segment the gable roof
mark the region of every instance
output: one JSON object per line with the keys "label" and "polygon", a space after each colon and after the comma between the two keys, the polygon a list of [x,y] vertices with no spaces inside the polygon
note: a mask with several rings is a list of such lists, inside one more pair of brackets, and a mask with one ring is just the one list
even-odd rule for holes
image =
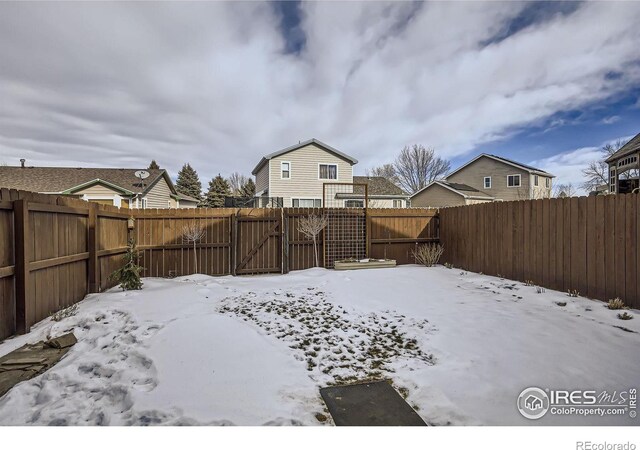
{"label": "gable roof", "polygon": [[441,180],[437,180],[428,184],[428,185],[411,195],[410,198],[412,198],[434,185],[437,185],[447,189],[465,198],[476,199],[483,199],[490,200],[495,198],[488,195],[472,187],[465,184],[459,183],[452,183]]}
{"label": "gable roof", "polygon": [[535,174],[553,178],[555,178],[555,176],[547,172],[537,168],[527,165],[499,156],[490,154],[482,153],[475,158],[463,165],[447,175],[449,177],[465,168],[473,163],[479,159],[483,157],[489,158],[494,160],[526,171],[532,174]]}
{"label": "gable roof", "polygon": [[265,165],[267,161],[275,157],[277,157],[308,145],[313,144],[350,162],[352,165],[357,164],[358,160],[314,138],[313,138],[297,144],[269,154],[262,157],[260,161],[253,170],[251,174],[256,175],[259,170]]}
{"label": "gable roof", "polygon": [[623,146],[612,155],[604,161],[608,163],[619,158],[635,152],[640,151],[640,133],[639,133]]}
{"label": "gable roof", "polygon": [[353,183],[367,184],[368,196],[407,196],[406,192],[386,178],[381,176],[353,176]]}
{"label": "gable roof", "polygon": [[164,178],[173,193],[176,193],[175,188],[165,169],[145,169],[151,174],[144,182],[144,186],[140,183],[140,179],[134,175],[138,169],[110,168],[80,168],[0,166],[0,188],[6,188],[45,193],[64,193],[69,194],[73,192],[95,184],[102,184],[110,187],[127,195],[144,194],[150,190],[160,179]]}

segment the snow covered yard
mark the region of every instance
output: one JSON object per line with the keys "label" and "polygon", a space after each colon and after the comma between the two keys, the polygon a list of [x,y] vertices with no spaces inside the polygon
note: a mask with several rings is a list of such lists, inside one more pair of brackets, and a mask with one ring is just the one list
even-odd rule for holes
{"label": "snow covered yard", "polygon": [[622,321],[602,303],[549,290],[543,293],[521,283],[440,267],[401,266],[396,268],[346,272],[312,269],[281,276],[235,277],[190,276],[172,280],[145,278],[143,291],[123,292],[116,290],[93,295],[80,303],[78,313],[57,323],[47,319],[32,329],[32,333],[0,343],[0,355],[26,344],[73,329],[79,341],[59,364],[43,375],[13,388],[0,402],[0,424],[94,424],[129,425],[157,424],[314,425],[331,423],[317,390],[324,385],[371,378],[389,378],[428,424],[638,424],[628,417],[546,417],[534,422],[521,417],[516,408],[517,395],[528,386],[556,389],[624,390],[637,386],[640,370],[640,312],[630,311],[635,320]]}

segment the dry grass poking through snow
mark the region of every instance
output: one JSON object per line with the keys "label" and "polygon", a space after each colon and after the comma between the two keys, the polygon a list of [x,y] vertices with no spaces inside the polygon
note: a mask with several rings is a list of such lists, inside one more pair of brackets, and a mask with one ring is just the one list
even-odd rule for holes
{"label": "dry grass poking through snow", "polygon": [[402,359],[409,359],[428,365],[435,364],[434,356],[423,351],[414,336],[419,334],[423,336],[432,330],[427,320],[415,320],[390,311],[360,315],[327,301],[325,293],[315,288],[307,288],[307,293],[278,292],[259,295],[253,292],[239,296],[225,298],[221,303],[219,312],[237,316],[258,326],[268,334],[288,343],[295,352],[296,359],[304,362],[313,380],[326,384],[332,384],[391,377],[394,371],[392,364]]}

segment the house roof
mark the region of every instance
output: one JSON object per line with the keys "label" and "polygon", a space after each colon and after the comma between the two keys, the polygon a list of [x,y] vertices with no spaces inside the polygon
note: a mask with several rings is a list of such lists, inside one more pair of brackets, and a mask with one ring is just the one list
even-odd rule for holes
{"label": "house roof", "polygon": [[434,185],[438,185],[455,193],[466,198],[475,199],[483,199],[490,200],[495,198],[488,195],[472,187],[465,184],[459,183],[452,183],[441,180],[437,180],[430,183],[422,189],[411,195],[410,199]]}
{"label": "house roof", "polygon": [[101,184],[106,185],[127,195],[145,193],[164,177],[173,193],[175,193],[175,189],[165,169],[145,169],[151,174],[144,182],[144,187],[134,173],[139,169],[109,168],[84,168],[0,166],[0,188],[6,188],[45,193],[71,193],[94,184]]}
{"label": "house roof", "polygon": [[200,201],[200,200],[185,194],[178,192],[173,196],[176,198],[181,201],[187,201],[197,203],[201,202]]}
{"label": "house roof", "polygon": [[555,176],[547,172],[537,168],[524,164],[499,156],[490,154],[482,153],[475,158],[463,165],[447,175],[449,177],[475,162],[477,160],[483,157],[485,157],[510,165],[526,171],[530,173],[555,178]]}
{"label": "house roof", "polygon": [[260,170],[268,160],[298,149],[310,144],[314,144],[323,149],[349,161],[352,165],[358,163],[357,159],[354,158],[314,138],[313,138],[264,156],[252,171],[253,176]]}
{"label": "house roof", "polygon": [[381,176],[353,176],[353,183],[367,184],[368,188],[368,196],[402,196],[406,197],[408,195],[399,187],[386,178]]}
{"label": "house roof", "polygon": [[612,155],[604,161],[608,163],[619,158],[627,155],[633,153],[640,151],[640,133],[639,133],[622,147]]}

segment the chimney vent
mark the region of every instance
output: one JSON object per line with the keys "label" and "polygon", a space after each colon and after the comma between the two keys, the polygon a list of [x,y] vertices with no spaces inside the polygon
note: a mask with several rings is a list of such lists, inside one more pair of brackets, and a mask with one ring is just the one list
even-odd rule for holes
{"label": "chimney vent", "polygon": [[22,169],[23,168],[25,168],[26,159],[22,158],[23,159],[20,159]]}

